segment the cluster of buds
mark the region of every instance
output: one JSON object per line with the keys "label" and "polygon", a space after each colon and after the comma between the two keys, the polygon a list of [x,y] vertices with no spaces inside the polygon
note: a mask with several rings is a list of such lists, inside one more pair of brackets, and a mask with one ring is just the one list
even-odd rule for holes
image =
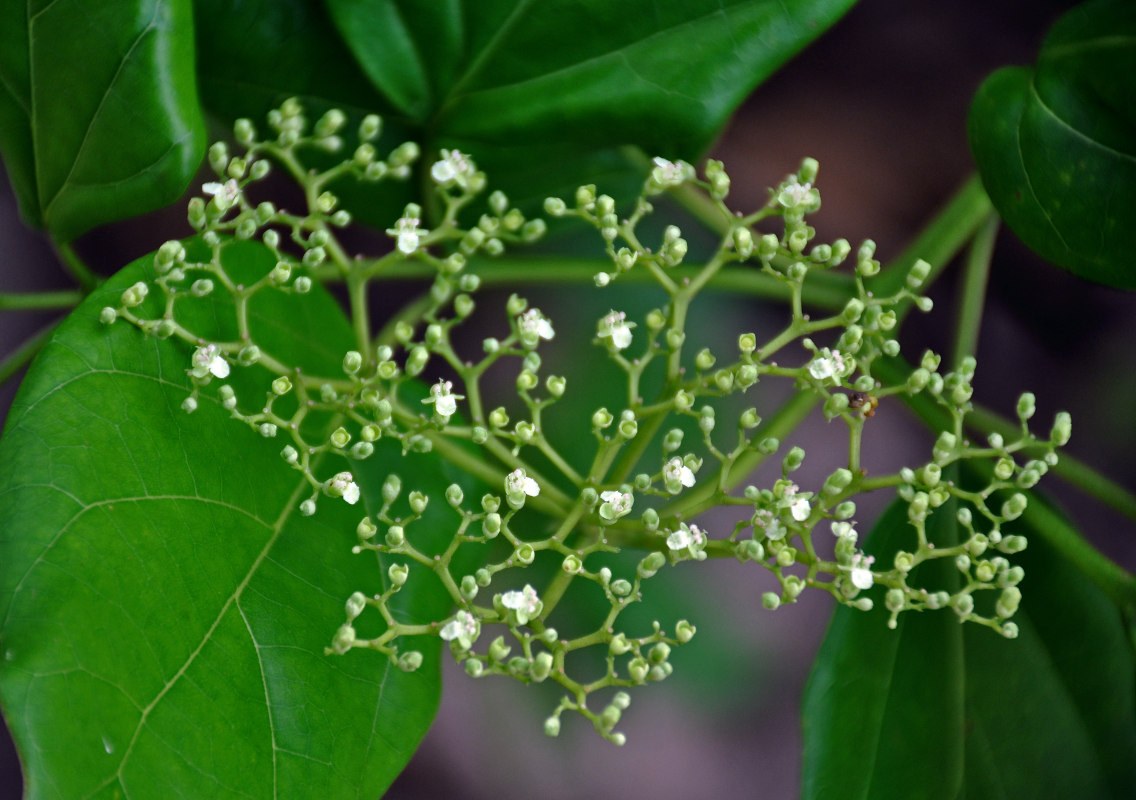
{"label": "cluster of buds", "polygon": [[[305,147],[336,153],[344,147],[345,114],[330,111],[310,126],[299,104],[290,100],[268,117],[275,138],[261,142],[248,120],[236,123],[239,156],[220,143],[208,151],[216,176],[190,204],[188,217],[202,244],[167,243],[154,255],[154,280],[131,285],[102,316],[187,345],[188,412],[207,394],[260,437],[283,439],[281,457],[311,488],[297,509],[308,516],[324,499],[354,505],[366,497],[372,510],[358,522],[355,553],[377,553],[385,569],[384,589],[352,593],[328,652],[377,651],[408,672],[424,664],[422,636],[442,642],[471,677],[502,675],[527,683],[553,681],[566,692],[544,729],[556,736],[565,710],[583,715],[605,739],[623,743],[618,724],[631,699],[627,690],[671,675],[671,650],[692,640],[696,627],[685,619],[622,627],[624,610],[648,599],[647,585],[661,570],[714,557],[731,557],[769,569],[781,587],[760,597],[768,610],[790,603],[811,586],[854,608],[869,609],[882,597],[893,625],[903,611],[944,608],[1012,637],[1022,571],[1009,560],[1026,542],[1001,530],[1024,510],[1025,494],[1053,465],[1070,432],[1069,416],[1060,414],[1047,440],[1029,433],[1033,395],[1020,401],[1021,436],[976,447],[962,436],[976,368],[972,358],[941,374],[941,358],[929,351],[899,384],[881,381],[878,364],[901,353],[895,333],[907,305],[930,311],[930,299],[918,294],[932,267],[917,260],[895,292],[870,291],[869,282],[880,270],[872,241],[817,243],[806,216],[820,208],[816,162],[809,159],[771,191],[768,204],[745,216],[724,206],[731,182],[720,162],[710,162],[701,178],[687,162],[657,159],[626,217],[613,197],[582,185],[570,204],[552,197],[544,205],[551,215],[576,218],[598,230],[611,265],[594,275],[601,288],[636,270],[663,289],[668,301],[638,318],[614,307],[597,319],[592,343],[626,376],[626,408],[596,408],[582,419],[555,418],[568,381],[546,371],[541,349],[556,337],[555,317],[515,294],[507,300],[497,336],[480,337],[477,346],[454,332],[472,315],[481,281],[471,261],[541,237],[545,222],[527,217],[498,190],[473,222],[471,205],[486,188],[487,178],[466,153],[443,149],[429,167],[432,203],[409,203],[387,230],[391,252],[372,258],[348,258],[336,234],[352,217],[326,185],[347,174],[365,181],[407,178],[420,148],[403,143],[381,160],[374,144],[382,125],[376,116],[362,118],[351,156],[323,172],[306,170],[300,157]],[[357,341],[325,375],[312,373],[257,333],[251,304],[259,294],[295,298],[332,279],[347,283]],[[691,344],[687,321],[692,300],[719,272],[735,263],[777,285],[791,298],[785,328],[764,343],[743,331],[729,354]],[[951,419],[925,464],[890,475],[866,477],[859,463],[860,447],[880,399],[902,393],[931,395]],[[764,420],[756,407],[727,401],[771,381],[791,381],[801,410],[820,403],[826,419],[843,424],[849,451],[818,486],[802,486],[792,477],[806,458],[801,447],[782,447],[792,414],[777,412]],[[453,533],[441,543],[418,532],[431,498],[392,475],[379,487],[366,486],[348,467],[373,455],[380,439],[395,441],[403,454],[428,452],[455,463],[481,483],[445,489]],[[652,247],[642,243],[637,226],[654,210],[649,197],[692,186],[719,206],[728,229],[716,251],[694,266],[682,230],[669,224]],[[854,520],[859,492],[893,487],[907,507],[913,545],[895,555],[866,552]],[[370,334],[365,292],[390,265],[409,262],[434,278],[428,294],[377,335]],[[809,275],[838,267],[855,259],[846,299],[828,316],[813,319],[801,309]],[[439,580],[453,603],[451,613],[432,620],[396,614],[392,601],[408,582]],[[297,214],[247,196],[272,163],[283,165],[304,188],[309,207]],[[913,571],[921,562],[952,558],[961,580],[951,592],[916,585]],[[577,634],[570,590],[601,596],[607,610],[596,629]],[[936,509],[949,509],[968,537],[948,546],[930,540],[926,522]],[[257,242],[267,266],[255,275],[235,268],[222,254],[241,240]],[[225,336],[193,327],[183,307],[215,302],[215,314],[230,313]],[[556,449],[549,424],[594,445],[586,470]],[[512,369],[516,400],[491,408],[484,383]],[[742,486],[759,463],[780,453],[782,475],[768,487]],[[990,477],[977,489],[949,480],[960,463],[989,465]],[[694,517],[714,507],[737,517],[728,533],[707,531]],[[582,649],[600,653],[605,670],[586,679],[575,671]],[[635,565],[608,563],[609,555],[631,547],[644,552]],[[758,232],[758,222],[780,216],[783,234]],[[790,363],[774,359],[792,343],[804,354]],[[359,634],[372,618],[381,629],[373,637]],[[646,384],[662,387],[651,399],[640,396]],[[981,592],[995,600],[975,606]]]}

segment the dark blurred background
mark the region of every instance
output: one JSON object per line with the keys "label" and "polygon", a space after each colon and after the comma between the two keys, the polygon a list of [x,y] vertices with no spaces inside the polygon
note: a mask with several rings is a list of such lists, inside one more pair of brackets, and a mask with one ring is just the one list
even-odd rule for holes
{"label": "dark blurred background", "polygon": [[[431,797],[566,800],[582,798],[796,797],[800,754],[799,698],[833,606],[825,597],[807,591],[798,604],[770,614],[759,606],[767,575],[731,562],[674,570],[677,591],[699,600],[689,614],[701,630],[693,646],[708,651],[685,662],[676,654],[676,674],[663,685],[637,692],[622,725],[629,742],[619,749],[602,740],[580,719],[567,719],[559,740],[545,740],[539,726],[553,703],[548,693],[506,681],[473,681],[449,664],[438,722],[387,797],[403,799]],[[813,219],[821,240],[873,238],[882,261],[895,256],[973,170],[964,133],[969,99],[985,75],[1000,65],[1030,63],[1047,27],[1070,4],[1053,0],[958,0],[948,3],[864,0],[843,21],[761,88],[739,112],[713,151],[733,177],[732,207],[749,210],[765,202],[766,191],[808,155],[819,160],[824,209]],[[1021,390],[1036,392],[1040,430],[1059,408],[1073,412],[1074,436],[1068,451],[1134,489],[1136,374],[1130,343],[1136,338],[1136,296],[1082,282],[1036,259],[1006,230],[999,237],[979,352],[976,400],[1009,415]],[[70,287],[47,242],[20,224],[7,181],[0,189],[0,292],[37,291]],[[79,242],[79,251],[104,275],[185,231],[181,204],[168,211],[93,233]],[[1044,488],[1056,496],[1091,541],[1129,570],[1136,568],[1136,526],[1051,478]],[[864,456],[869,469],[889,469],[924,458],[927,443],[899,405],[885,405],[875,419]],[[947,352],[954,311],[954,270],[934,287],[935,312],[911,318],[904,342],[909,358],[925,345]],[[0,313],[0,355],[54,319],[49,313]],[[735,299],[715,302],[713,318],[731,315],[730,330],[754,328],[771,307]],[[19,797],[18,764],[9,740],[0,741],[0,798]],[[832,434],[818,418],[795,439],[812,454],[822,451]],[[14,380],[0,388],[0,414],[8,408],[17,386]]]}

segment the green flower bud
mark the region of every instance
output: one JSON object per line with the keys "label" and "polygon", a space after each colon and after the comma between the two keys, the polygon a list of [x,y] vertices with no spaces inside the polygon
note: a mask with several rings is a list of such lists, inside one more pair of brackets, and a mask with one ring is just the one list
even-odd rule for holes
{"label": "green flower bud", "polygon": [[610,426],[614,420],[612,414],[605,408],[602,407],[593,413],[591,421],[593,429],[599,430],[604,429]]}
{"label": "green flower bud", "polygon": [[705,371],[711,369],[715,363],[715,358],[708,348],[704,348],[695,356],[695,367],[701,371]]}
{"label": "green flower bud", "polygon": [[348,652],[353,645],[356,639],[354,628],[350,624],[345,624],[338,629],[335,634],[332,641],[332,650],[337,654],[342,655]]}
{"label": "green flower bud", "polygon": [[1020,419],[1024,421],[1030,419],[1036,411],[1036,399],[1033,393],[1029,392],[1025,392],[1020,397],[1017,406],[1017,414]]}
{"label": "green flower bud", "polygon": [[553,656],[547,652],[539,652],[533,660],[530,673],[534,680],[538,681],[542,681],[547,678],[551,671],[553,664]]}
{"label": "green flower bud", "polygon": [[660,552],[652,552],[641,560],[637,568],[637,573],[640,578],[649,578],[654,576],[661,567],[665,564],[666,560],[665,556]]}
{"label": "green flower bud", "polygon": [[535,550],[530,544],[522,544],[514,551],[514,557],[516,561],[524,565],[528,565],[532,563],[535,558]]}
{"label": "green flower bud", "polygon": [[910,553],[903,551],[898,551],[894,558],[894,565],[897,570],[901,572],[909,572],[914,566],[914,556]]}
{"label": "green flower bud", "polygon": [[765,592],[762,596],[762,605],[768,610],[775,610],[781,605],[781,599],[775,592]]}
{"label": "green flower bud", "polygon": [[300,503],[299,509],[302,516],[312,516],[316,510],[316,503],[313,499],[309,498]]}
{"label": "green flower bud", "polygon": [[892,588],[886,593],[885,600],[885,605],[889,611],[896,612],[902,611],[905,606],[905,598],[903,590],[896,588]]}
{"label": "green flower bud", "polygon": [[952,433],[948,431],[942,431],[933,446],[933,457],[937,463],[945,463],[953,457],[957,443],[957,437]]}
{"label": "green flower bud", "polygon": [[351,435],[342,427],[338,427],[331,435],[329,441],[335,447],[341,449],[346,447],[351,439]]}
{"label": "green flower bud", "polygon": [[1067,444],[1071,437],[1071,416],[1068,412],[1063,411],[1056,413],[1054,424],[1050,434],[1050,441],[1056,446],[1063,446]]}
{"label": "green flower bud", "polygon": [[1016,493],[1002,505],[1001,514],[1003,518],[1010,520],[1018,518],[1025,510],[1028,504],[1028,500],[1024,494]]}
{"label": "green flower bud", "polygon": [[429,352],[424,346],[418,345],[412,349],[406,361],[405,370],[406,374],[414,377],[421,373],[425,367],[429,359]]}
{"label": "green flower bud", "polygon": [[998,549],[1002,552],[1009,554],[1020,552],[1026,548],[1028,541],[1024,536],[1012,535],[1003,538],[998,544]]}
{"label": "green flower bud", "polygon": [[856,504],[852,501],[846,501],[837,505],[833,511],[833,515],[839,520],[846,520],[852,518],[856,512]]}
{"label": "green flower bud", "polygon": [[403,527],[399,525],[391,525],[384,538],[387,545],[393,548],[401,547],[405,542],[405,532]]}
{"label": "green flower bud", "polygon": [[356,534],[360,539],[367,540],[374,537],[377,532],[377,528],[373,521],[368,517],[364,517],[358,524],[356,530]]}
{"label": "green flower bud", "polygon": [[645,659],[638,657],[632,659],[628,664],[627,668],[630,679],[636,683],[644,683],[650,670],[650,666]]}
{"label": "green flower bud", "polygon": [[461,596],[468,601],[472,601],[477,596],[479,588],[476,579],[473,575],[464,575],[461,581],[459,589]]}
{"label": "green flower bud", "polygon": [[120,299],[122,305],[128,308],[135,307],[141,304],[145,299],[149,292],[149,288],[145,282],[137,282],[123,292]]}
{"label": "green flower bud", "polygon": [[498,636],[490,645],[488,653],[491,660],[499,663],[505,660],[512,649],[506,644],[503,636]]}
{"label": "green flower bud", "polygon": [[963,593],[952,598],[951,604],[955,611],[961,616],[969,615],[973,611],[974,603],[973,597],[969,594]]}
{"label": "green flower bud", "polygon": [[611,653],[616,656],[625,654],[631,650],[632,646],[623,633],[619,633],[614,636],[609,644],[609,648]]}
{"label": "green flower bud", "polygon": [[582,568],[582,562],[575,554],[570,554],[564,558],[561,567],[566,573],[573,574],[579,573]]}
{"label": "green flower bud", "polygon": [[613,594],[619,597],[625,597],[630,594],[632,587],[631,583],[624,579],[617,579],[610,584],[610,588]]}
{"label": "green flower bud", "polygon": [[543,729],[546,736],[554,738],[560,734],[561,724],[559,718],[555,716],[549,716],[544,722]]}
{"label": "green flower bud", "polygon": [[797,470],[802,464],[805,457],[805,451],[801,448],[795,446],[787,453],[783,460],[783,470],[787,473]]}

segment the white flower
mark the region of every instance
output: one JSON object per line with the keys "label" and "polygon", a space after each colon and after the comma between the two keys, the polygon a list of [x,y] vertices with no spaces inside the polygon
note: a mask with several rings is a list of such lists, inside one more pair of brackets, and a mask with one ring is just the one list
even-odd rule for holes
{"label": "white flower", "polygon": [[791,175],[781,188],[777,198],[778,202],[786,208],[792,208],[804,205],[809,202],[812,189],[811,183],[800,184],[796,175]]}
{"label": "white flower", "polygon": [[693,177],[693,166],[683,161],[672,162],[660,157],[656,157],[652,160],[655,165],[650,174],[650,183],[660,191],[669,188],[679,186],[685,181]]}
{"label": "white flower", "polygon": [[452,382],[441,379],[430,388],[430,397],[421,401],[425,404],[433,404],[438,415],[448,420],[457,410],[457,400],[465,398],[461,395],[452,394]]}
{"label": "white flower", "polygon": [[873,575],[870,569],[871,564],[874,562],[874,557],[867,557],[857,553],[853,558],[851,572],[851,580],[854,586],[861,590],[868,590],[873,584]]}
{"label": "white flower", "polygon": [[527,476],[526,472],[522,469],[518,468],[507,476],[505,482],[506,493],[519,495],[522,494],[532,497],[539,495],[540,491],[539,484],[532,478]]}
{"label": "white flower", "polygon": [[213,201],[219,210],[225,211],[232,207],[236,204],[240,194],[240,189],[235,179],[230,179],[223,184],[215,182],[205,183],[202,187],[202,192],[213,197]]}
{"label": "white flower", "polygon": [[689,530],[684,528],[680,528],[669,535],[667,539],[667,546],[672,550],[679,551],[688,547],[693,541]]}
{"label": "white flower", "polygon": [[459,151],[442,149],[441,154],[441,159],[433,164],[431,168],[431,176],[435,182],[442,186],[449,186],[455,184],[462,188],[467,188],[469,177],[476,173],[476,167],[470,159]]}
{"label": "white flower", "polygon": [[700,551],[704,548],[707,538],[698,526],[693,524],[688,526],[684,523],[680,523],[679,529],[671,533],[666,540],[668,548],[675,551],[689,550],[691,555],[695,555],[695,551]]}
{"label": "white flower", "polygon": [[463,649],[468,649],[477,638],[479,631],[479,624],[476,618],[469,612],[465,610],[459,610],[454,618],[441,628],[439,634],[442,639],[448,641],[457,641]]}
{"label": "white flower", "polygon": [[670,459],[663,467],[663,478],[668,490],[676,494],[684,487],[692,487],[696,481],[693,471],[677,456]]}
{"label": "white flower", "polygon": [[543,604],[534,588],[527,584],[522,591],[511,591],[503,593],[501,600],[503,606],[514,611],[519,625],[524,625],[531,619],[539,615],[543,608]]}
{"label": "white flower", "polygon": [[549,320],[536,308],[531,308],[523,313],[518,319],[518,326],[522,339],[527,343],[536,344],[539,339],[550,340],[554,338],[555,333]]}
{"label": "white flower", "polygon": [[216,345],[210,344],[196,349],[192,357],[192,367],[189,374],[197,378],[204,378],[208,374],[224,379],[230,374],[230,365],[219,352]]}
{"label": "white flower", "polygon": [[413,217],[401,217],[396,223],[394,228],[386,230],[388,234],[397,238],[396,248],[402,253],[409,255],[417,251],[420,244],[421,237],[429,232],[419,228],[420,219]]}
{"label": "white flower", "polygon": [[808,365],[809,373],[815,380],[822,381],[832,379],[834,383],[839,384],[846,367],[844,356],[837,350],[831,351],[827,348],[823,348]]}
{"label": "white flower", "polygon": [[346,471],[338,473],[329,480],[325,486],[325,490],[328,495],[332,497],[341,497],[349,504],[353,505],[357,503],[360,498],[360,489],[353,479],[352,473]]}
{"label": "white flower", "polygon": [[626,313],[613,310],[599,321],[598,328],[598,338],[605,338],[610,337],[614,348],[618,350],[624,349],[630,345],[632,340],[631,328],[636,327],[635,323],[626,323]]}
{"label": "white flower", "polygon": [[796,496],[791,499],[789,503],[789,510],[793,519],[799,522],[805,521],[809,516],[811,512],[811,505],[806,497]]}
{"label": "white flower", "polygon": [[602,502],[599,511],[600,518],[611,521],[619,518],[629,513],[633,505],[633,495],[618,491],[603,491],[600,496]]}
{"label": "white flower", "polygon": [[776,541],[784,538],[787,531],[786,527],[776,518],[771,518],[764,528],[764,532],[767,539],[771,541]]}

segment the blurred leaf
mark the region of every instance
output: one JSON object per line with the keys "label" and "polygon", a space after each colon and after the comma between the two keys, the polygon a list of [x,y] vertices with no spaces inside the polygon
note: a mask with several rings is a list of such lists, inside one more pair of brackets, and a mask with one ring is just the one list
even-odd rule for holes
{"label": "blurred leaf", "polygon": [[[186,346],[144,337],[129,324],[99,325],[99,310],[135,280],[152,276],[148,257],[124,269],[63,323],[24,381],[0,448],[0,698],[27,773],[28,797],[130,796],[136,798],[270,796],[335,798],[379,795],[403,767],[433,719],[440,692],[437,637],[412,642],[427,658],[421,671],[405,675],[379,655],[358,650],[342,658],[323,654],[343,616],[343,602],[354,590],[377,592],[383,573],[374,556],[351,554],[361,508],[324,498],[315,517],[301,517],[296,505],[311,489],[279,459],[280,442],[261,438],[208,398],[191,417],[178,408],[188,391]],[[354,338],[333,298],[316,289],[307,298],[265,291],[255,296],[249,315],[258,343],[268,351],[289,352],[307,369],[333,374]],[[367,501],[395,462],[407,486],[436,494],[452,479],[432,455],[401,459],[397,446],[385,446],[358,473]],[[448,613],[449,600],[438,584],[412,579],[399,597],[398,614],[433,620]],[[237,244],[225,250],[226,267],[238,274],[272,268],[273,256],[259,245]],[[235,370],[230,382],[241,398],[263,396],[268,373],[257,367]],[[190,324],[206,331],[227,314],[219,300],[185,308]],[[361,636],[378,635],[367,627],[382,623],[365,615],[358,622]],[[446,528],[424,521],[423,532]]]}
{"label": "blurred leaf", "polygon": [[1099,0],[1072,9],[1054,25],[1041,48],[1036,68],[1005,68],[992,74],[978,91],[971,108],[968,125],[971,147],[985,186],[998,211],[1017,235],[1036,253],[1079,276],[1118,287],[1136,289],[1136,274],[1130,254],[1129,232],[1136,215],[1136,5],[1126,0]]}
{"label": "blurred leaf", "polygon": [[115,3],[90,3],[79,0],[57,0],[49,4],[5,3],[0,13],[0,145],[26,222],[45,229],[56,239],[65,242],[100,224],[139,215],[170,203],[183,192],[199,162],[204,148],[204,129],[196,95],[190,0],[127,0]]}
{"label": "blurred leaf", "polygon": [[[962,785],[964,704],[963,638],[957,618],[952,611],[900,614],[896,630],[888,630],[883,586],[876,586],[868,593],[876,603],[872,611],[864,612],[838,606],[805,690],[803,702],[804,738],[803,798],[908,798],[956,798]],[[893,502],[862,545],[886,569],[897,549],[911,550],[914,539],[905,502]],[[926,562],[918,568],[913,584],[951,590],[956,579],[950,559]],[[941,547],[952,547],[958,538],[952,509],[945,507],[932,514],[927,523],[928,539]]]}
{"label": "blurred leaf", "polygon": [[[1022,606],[1014,618],[1021,635],[1009,641],[978,625],[959,625],[951,611],[901,614],[898,631],[888,631],[881,602],[868,614],[839,607],[805,692],[804,797],[1009,798],[1129,797],[1136,778],[1136,668],[1119,612],[1094,585],[1055,553],[1029,513],[1003,530],[1028,536],[1029,548],[1011,559],[1025,569]],[[909,536],[903,504],[893,504],[864,544],[884,565]],[[956,538],[951,511],[934,513],[928,531],[941,546]],[[1044,501],[1034,496],[1030,508]]]}

